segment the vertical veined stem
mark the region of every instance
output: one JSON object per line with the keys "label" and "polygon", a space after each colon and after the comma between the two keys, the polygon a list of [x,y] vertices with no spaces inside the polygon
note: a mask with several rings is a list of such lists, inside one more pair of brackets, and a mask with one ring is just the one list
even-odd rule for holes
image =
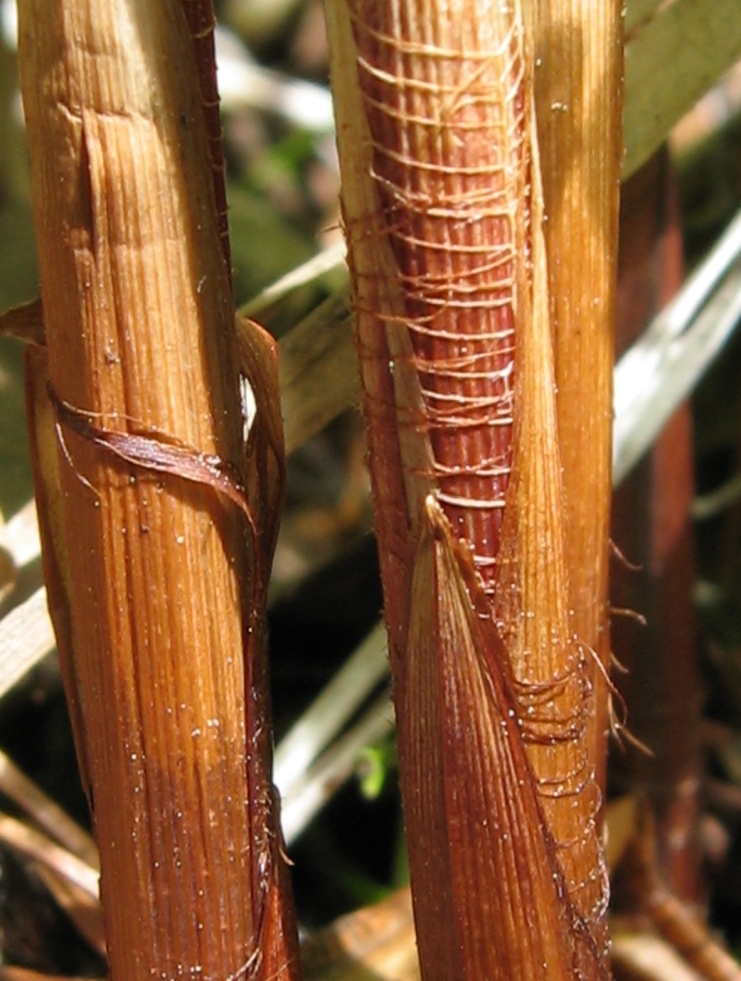
{"label": "vertical veined stem", "polygon": [[[623,153],[621,97],[623,62],[622,3],[618,0],[528,0],[533,12],[536,55],[535,87],[542,158],[551,309],[558,391],[558,415],[568,522],[567,550],[570,573],[574,631],[605,666],[609,666],[610,642],[607,615],[608,550],[611,477],[612,379],[620,167]],[[593,681],[598,691],[595,716],[590,723],[593,756],[600,771],[598,782],[603,785],[606,754],[607,704],[603,675],[593,660]]]}
{"label": "vertical veined stem", "polygon": [[[233,309],[212,145],[214,104],[203,94],[210,38],[207,19],[200,49],[185,11],[207,13],[203,0],[139,0],[103,5],[84,0],[24,0],[19,5],[19,61],[31,156],[35,219],[50,379],[42,378],[46,359],[29,358],[27,383],[32,412],[47,576],[67,688],[101,856],[101,881],[111,978],[132,981],[161,977],[294,978],[299,974],[297,945],[270,779],[263,595],[276,526],[262,494],[282,467],[274,422],[258,410],[245,456]],[[245,507],[221,499],[211,484],[156,463],[158,443],[228,473]],[[258,406],[280,415],[266,390],[256,392]],[[48,386],[54,394],[57,430],[49,429]],[[271,428],[273,460],[266,459],[264,431]],[[194,43],[204,60],[194,71]],[[261,535],[248,533],[258,519]]]}

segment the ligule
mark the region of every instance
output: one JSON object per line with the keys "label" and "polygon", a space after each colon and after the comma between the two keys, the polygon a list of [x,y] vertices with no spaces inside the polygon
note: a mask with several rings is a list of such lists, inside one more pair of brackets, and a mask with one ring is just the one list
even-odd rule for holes
{"label": "ligule", "polygon": [[424,979],[545,976],[591,978],[608,977],[605,932],[606,878],[596,822],[601,802],[588,735],[593,706],[592,654],[575,633],[565,552],[564,495],[559,445],[542,194],[533,103],[533,57],[520,2],[397,0],[387,3],[328,3],[343,202],[391,657],[395,680],[401,773],[418,939]]}

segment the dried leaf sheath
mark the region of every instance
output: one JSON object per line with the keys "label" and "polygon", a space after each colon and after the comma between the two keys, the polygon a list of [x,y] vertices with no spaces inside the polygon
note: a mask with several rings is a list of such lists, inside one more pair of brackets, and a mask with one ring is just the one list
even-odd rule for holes
{"label": "dried leaf sheath", "polygon": [[[587,658],[571,623],[568,570],[563,557],[564,516],[540,183],[532,104],[532,56],[524,37],[520,3],[399,1],[381,5],[359,2],[329,4],[345,221],[356,308],[356,325],[400,734],[400,766],[409,841],[416,920],[426,978],[491,976],[490,956],[530,976],[517,943],[539,945],[570,977],[607,977],[604,938],[605,878],[596,824],[600,800],[585,734],[593,705]],[[537,864],[547,862],[561,893],[530,880],[534,906],[554,904],[543,921],[540,939],[517,939],[491,911],[466,903],[466,888],[493,895],[499,910],[529,899],[517,892],[504,850],[492,849],[488,871],[449,849],[453,837],[465,851],[488,847],[477,807],[464,788],[500,778],[516,799],[525,783],[538,806],[525,806],[509,844]],[[459,757],[460,772],[445,764],[461,719],[443,689],[458,670],[509,679],[469,705],[483,731],[492,713],[502,719],[513,706],[518,720],[502,744],[484,740]],[[474,630],[438,574],[425,585],[412,573],[432,499],[453,535],[471,555],[475,573],[468,581],[461,565],[449,569],[482,621]],[[449,854],[450,896],[435,905],[430,855]],[[465,669],[451,666],[444,631],[451,620],[459,642],[474,651]],[[452,929],[480,939],[457,957],[440,937]],[[502,821],[501,802],[491,784],[491,820]],[[410,689],[428,684],[441,692],[439,701]],[[486,941],[475,917],[491,917]],[[445,668],[410,663],[425,658],[445,662]],[[407,711],[426,713],[426,722],[404,717]],[[431,638],[422,648],[417,641],[426,628]]]}
{"label": "dried leaf sheath", "polygon": [[[608,666],[611,648],[607,616],[607,581],[611,470],[613,327],[616,282],[620,169],[623,156],[621,96],[623,63],[622,15],[624,4],[619,0],[532,0],[537,28],[535,84],[542,163],[545,206],[548,219],[544,229],[548,251],[557,258],[549,263],[551,322],[554,335],[560,441],[568,524],[566,536],[575,627],[581,640]],[[591,735],[600,784],[604,784],[608,702],[603,674],[595,658],[593,678],[597,693]]]}
{"label": "dried leaf sheath", "polygon": [[557,438],[555,391],[545,283],[545,259],[542,235],[538,230],[533,237],[534,303],[517,335],[518,374],[515,394],[516,418],[512,475],[505,509],[495,597],[494,616],[515,680],[523,737],[535,777],[546,822],[558,847],[558,860],[576,916],[594,938],[596,948],[606,963],[607,880],[597,823],[601,797],[587,735],[595,698],[590,677],[590,655],[575,633],[564,547],[565,534],[562,477]]}
{"label": "dried leaf sheath", "polygon": [[[577,945],[586,939],[565,896],[566,890],[556,856],[556,848],[545,827],[541,804],[522,740],[514,684],[467,548],[454,540],[440,506],[430,497],[426,503],[412,580],[413,610],[397,700],[399,752],[405,759],[405,815],[410,832],[409,847],[412,868],[433,863],[436,884],[415,894],[416,922],[447,922],[453,929],[418,933],[423,978],[480,978],[490,981],[544,977],[567,980],[574,977],[571,946],[563,941],[573,929]],[[594,952],[586,948],[580,956],[583,967]]]}

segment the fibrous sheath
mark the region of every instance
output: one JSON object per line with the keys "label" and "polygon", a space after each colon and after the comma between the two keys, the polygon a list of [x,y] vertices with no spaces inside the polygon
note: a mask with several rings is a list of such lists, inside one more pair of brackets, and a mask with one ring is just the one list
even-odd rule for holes
{"label": "fibrous sheath", "polygon": [[401,776],[422,976],[428,979],[538,977],[565,978],[606,978],[604,871],[595,820],[600,801],[585,737],[592,699],[588,654],[572,628],[564,548],[564,514],[540,181],[533,103],[533,63],[521,3],[486,0],[333,0],[328,6],[345,221],[386,614],[395,687]]}
{"label": "fibrous sheath", "polygon": [[[389,355],[394,367],[399,427],[423,436],[425,459],[406,465],[409,520],[414,521],[414,483],[431,485],[456,535],[470,542],[484,584],[492,582],[506,485],[511,465],[512,398],[514,365],[514,326],[518,297],[516,253],[522,259],[527,248],[528,201],[522,57],[514,14],[470,17],[427,3],[411,9],[399,4],[354,5],[353,25],[358,48],[358,74],[371,140],[370,169],[382,211],[386,242],[395,262],[398,307],[384,315]],[[368,332],[379,330],[366,304],[373,292],[383,290],[381,281],[358,282],[358,341],[363,351]],[[370,412],[383,411],[382,395],[365,386]],[[357,232],[353,216],[347,216],[350,238]]]}

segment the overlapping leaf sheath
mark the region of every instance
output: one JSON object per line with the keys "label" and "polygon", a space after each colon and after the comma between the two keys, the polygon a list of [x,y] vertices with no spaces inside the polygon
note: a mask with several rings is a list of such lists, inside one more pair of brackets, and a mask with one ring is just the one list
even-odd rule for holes
{"label": "overlapping leaf sheath", "polygon": [[204,83],[212,19],[202,0],[133,0],[120,4],[87,0],[24,0],[19,5],[22,85],[33,171],[34,203],[48,358],[36,349],[29,358],[29,402],[48,585],[78,747],[99,847],[111,978],[125,981],[193,976],[214,981],[298,977],[297,948],[269,773],[269,740],[263,610],[281,495],[283,466],[275,365],[270,346],[258,331],[247,332],[242,353],[255,389],[257,412],[245,447],[234,320],[213,141],[213,102]]}
{"label": "overlapping leaf sheath", "polygon": [[604,932],[605,880],[596,825],[599,797],[586,731],[593,700],[588,651],[580,644],[571,621],[568,571],[564,557],[564,516],[540,183],[533,106],[532,62],[519,2],[408,0],[336,0],[328,8],[346,227],[380,553],[397,705],[401,772],[420,956],[424,978],[603,977],[607,974]]}
{"label": "overlapping leaf sheath", "polygon": [[548,219],[544,227],[547,252],[553,257],[548,269],[551,322],[555,347],[558,422],[568,527],[566,545],[574,623],[580,639],[596,653],[593,675],[597,696],[590,736],[601,783],[604,777],[608,701],[602,665],[609,666],[610,642],[606,606],[611,474],[612,381],[620,171],[623,154],[621,97],[623,60],[622,0],[533,0],[536,63],[535,82],[545,207]]}

